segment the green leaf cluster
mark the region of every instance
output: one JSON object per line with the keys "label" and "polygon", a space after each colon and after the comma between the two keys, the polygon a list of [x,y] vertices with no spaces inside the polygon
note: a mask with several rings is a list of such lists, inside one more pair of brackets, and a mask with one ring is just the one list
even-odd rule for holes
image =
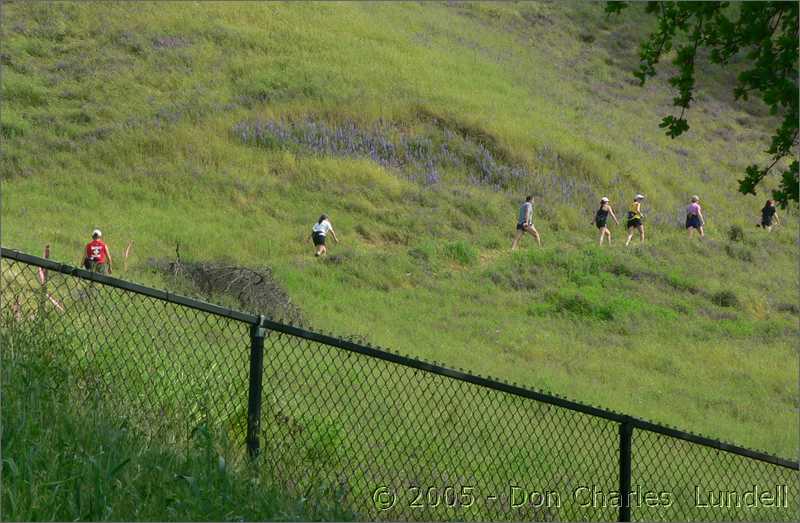
{"label": "green leaf cluster", "polygon": [[[747,65],[738,76],[734,91],[735,98],[746,100],[755,92],[769,108],[772,114],[781,116],[781,123],[774,133],[767,152],[772,157],[768,166],[750,165],[739,183],[739,191],[744,194],[756,194],[756,188],[782,160],[793,157],[798,141],[798,13],[800,4],[796,2],[773,1],[769,2],[649,2],[645,10],[658,18],[657,27],[641,45],[639,69],[633,73],[641,83],[656,75],[655,67],[663,56],[674,49],[675,56],[672,62],[678,70],[668,81],[678,92],[672,103],[681,110],[679,116],[667,115],[660,124],[669,137],[676,138],[689,129],[686,113],[694,99],[696,63],[699,49],[706,50],[711,63],[725,66],[741,60]],[[796,156],[780,174],[780,184],[772,196],[784,207],[791,201],[798,201],[798,162]],[[607,2],[606,13],[618,14],[628,6],[628,2]]]}

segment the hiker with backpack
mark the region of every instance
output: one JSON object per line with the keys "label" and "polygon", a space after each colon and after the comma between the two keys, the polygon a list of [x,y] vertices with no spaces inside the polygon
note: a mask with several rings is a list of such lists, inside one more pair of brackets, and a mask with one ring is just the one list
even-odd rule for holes
{"label": "hiker with backpack", "polygon": [[533,195],[528,195],[523,203],[520,207],[516,229],[516,234],[512,244],[512,250],[516,250],[520,239],[526,232],[535,238],[540,248],[541,246],[541,242],[539,234],[533,224],[532,216],[533,216]]}
{"label": "hiker with backpack", "polygon": [[689,238],[692,237],[694,230],[698,230],[701,238],[704,237],[704,219],[701,208],[699,204],[699,196],[695,195],[691,197],[691,201],[687,208],[686,224],[685,226],[688,231]]}
{"label": "hiker with backpack", "polygon": [[101,240],[102,234],[99,229],[95,229],[92,234],[92,241],[86,245],[83,261],[83,266],[88,270],[102,274],[112,274],[112,259],[107,244]]}
{"label": "hiker with backpack", "polygon": [[640,242],[643,243],[645,238],[644,227],[642,221],[644,217],[641,211],[641,202],[645,197],[641,194],[637,194],[634,198],[633,202],[629,208],[627,216],[627,224],[628,236],[625,245],[628,246],[634,234],[634,230],[638,230],[640,235]]}
{"label": "hiker with backpack", "polygon": [[601,200],[599,209],[596,212],[594,223],[600,231],[600,235],[599,244],[602,245],[605,237],[608,237],[608,244],[611,245],[611,234],[607,224],[608,216],[610,215],[618,226],[619,222],[612,209],[609,203],[609,198],[603,197]]}
{"label": "hiker with backpack", "polygon": [[311,238],[315,248],[315,256],[321,256],[327,254],[326,241],[326,237],[329,231],[337,243],[339,242],[333,227],[326,214],[322,214],[319,218],[317,223],[312,228]]}

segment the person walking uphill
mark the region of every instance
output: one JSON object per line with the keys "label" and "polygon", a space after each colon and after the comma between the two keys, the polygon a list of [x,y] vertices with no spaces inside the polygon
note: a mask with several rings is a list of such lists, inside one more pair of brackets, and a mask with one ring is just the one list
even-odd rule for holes
{"label": "person walking uphill", "polygon": [[85,248],[85,252],[83,264],[86,269],[103,274],[112,274],[112,259],[107,244],[101,240],[102,234],[99,229],[95,229],[92,234],[92,241],[87,244]]}
{"label": "person walking uphill", "polygon": [[761,222],[759,226],[765,229],[769,232],[771,232],[773,224],[773,218],[776,224],[781,224],[776,213],[777,210],[775,205],[775,201],[771,199],[766,201],[765,206],[761,209],[762,217]]}
{"label": "person walking uphill", "polygon": [[609,203],[609,199],[607,197],[603,197],[600,202],[600,206],[596,213],[594,222],[596,226],[600,231],[600,235],[599,244],[602,245],[605,237],[607,236],[609,245],[611,244],[611,233],[607,226],[608,215],[610,215],[618,226],[619,222],[612,209]]}
{"label": "person walking uphill", "polygon": [[332,225],[326,214],[322,214],[319,218],[317,223],[312,228],[312,240],[315,247],[315,256],[325,255],[328,252],[325,244],[328,232],[330,232],[336,242],[339,242]]}
{"label": "person walking uphill", "polygon": [[516,234],[512,244],[512,250],[516,250],[520,239],[526,232],[532,235],[536,240],[539,246],[541,247],[541,242],[539,234],[533,224],[532,218],[533,214],[533,196],[529,195],[521,206],[516,227]]}
{"label": "person walking uphill", "polygon": [[704,219],[701,208],[699,204],[699,197],[695,195],[691,197],[691,203],[687,206],[686,228],[688,231],[688,236],[691,238],[695,229],[699,231],[700,238],[704,237]]}
{"label": "person walking uphill", "polygon": [[629,209],[627,216],[627,224],[628,236],[625,245],[628,246],[634,234],[634,230],[638,229],[640,236],[640,242],[643,243],[645,238],[644,227],[642,223],[643,217],[641,210],[641,201],[645,198],[644,195],[638,194],[634,197],[634,200]]}

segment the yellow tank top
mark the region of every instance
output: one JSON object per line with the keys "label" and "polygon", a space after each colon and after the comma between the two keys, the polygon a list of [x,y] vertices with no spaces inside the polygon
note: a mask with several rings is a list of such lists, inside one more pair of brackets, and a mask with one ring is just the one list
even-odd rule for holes
{"label": "yellow tank top", "polygon": [[641,214],[639,210],[639,205],[638,207],[637,202],[633,202],[630,207],[629,210],[632,215],[633,219],[641,219]]}

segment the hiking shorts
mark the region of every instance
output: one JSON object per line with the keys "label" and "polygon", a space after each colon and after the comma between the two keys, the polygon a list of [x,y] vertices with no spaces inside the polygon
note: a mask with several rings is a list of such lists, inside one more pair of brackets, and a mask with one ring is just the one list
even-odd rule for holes
{"label": "hiking shorts", "polygon": [[93,261],[88,261],[87,265],[88,270],[98,273],[103,274],[108,274],[108,263],[100,263]]}

